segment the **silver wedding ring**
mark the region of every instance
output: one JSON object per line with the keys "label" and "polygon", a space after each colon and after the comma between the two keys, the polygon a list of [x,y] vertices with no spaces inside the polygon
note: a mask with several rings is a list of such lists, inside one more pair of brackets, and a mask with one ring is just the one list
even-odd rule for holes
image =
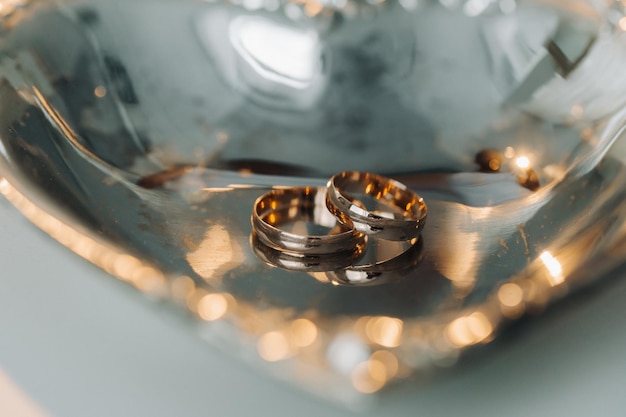
{"label": "silver wedding ring", "polygon": [[[403,184],[395,180],[374,174],[354,171],[345,171],[334,176],[327,182],[326,204],[329,211],[343,224],[361,233],[380,239],[396,241],[407,241],[419,236],[425,224],[427,215],[427,208],[423,198],[410,190]],[[377,207],[370,207],[361,200],[371,199]]]}
{"label": "silver wedding ring", "polygon": [[[327,210],[325,204],[325,189],[321,187],[294,187],[273,190],[258,198],[254,204],[251,222],[255,233],[260,241],[267,246],[276,250],[294,253],[312,255],[345,253],[347,256],[363,248],[365,237],[362,233],[347,225],[338,222]],[[326,229],[326,234],[307,234],[292,230],[285,230],[285,226],[296,222],[306,222]]]}

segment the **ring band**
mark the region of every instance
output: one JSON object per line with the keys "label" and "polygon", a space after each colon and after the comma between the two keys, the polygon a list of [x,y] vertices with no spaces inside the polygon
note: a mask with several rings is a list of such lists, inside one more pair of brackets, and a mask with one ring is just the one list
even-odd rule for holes
{"label": "ring band", "polygon": [[268,265],[292,271],[313,272],[325,272],[343,269],[351,265],[362,254],[363,244],[350,251],[345,251],[328,254],[309,254],[281,251],[268,246],[260,240],[257,234],[253,232],[250,238],[250,244],[256,256]]}
{"label": "ring band", "polygon": [[[283,189],[275,189],[258,198],[254,205],[251,221],[254,231],[262,243],[276,250],[306,254],[331,254],[341,252],[354,252],[364,245],[365,236],[353,228],[337,222],[336,218],[328,211],[325,205],[325,189],[321,187],[294,187]],[[278,227],[296,221],[307,221],[331,229],[329,233],[324,235],[320,234],[304,235],[282,230]]]}
{"label": "ring band", "polygon": [[333,254],[307,254],[286,252],[274,249],[262,243],[253,231],[250,237],[250,244],[256,256],[267,265],[291,271],[296,271],[310,273],[322,272],[327,280],[335,285],[348,286],[369,286],[385,284],[399,281],[411,275],[423,258],[423,246],[422,239],[410,243],[409,247],[398,255],[386,260],[363,264],[355,264],[363,253],[359,250],[351,252],[340,252]]}
{"label": "ring band", "polygon": [[423,247],[423,242],[420,237],[415,242],[411,242],[410,246],[400,254],[390,259],[371,263],[352,265],[346,268],[326,271],[326,276],[329,280],[337,285],[350,286],[365,286],[385,284],[398,281],[408,276],[412,276],[415,269],[421,262],[424,258]]}
{"label": "ring band", "polygon": [[[380,239],[396,241],[403,241],[410,240],[419,236],[426,220],[427,214],[427,208],[423,198],[410,190],[403,183],[378,175],[354,171],[345,171],[334,176],[327,182],[327,190],[326,205],[330,212],[343,224],[353,226],[357,231]],[[365,205],[354,198],[352,194],[368,196],[388,207],[391,211],[368,210]]]}

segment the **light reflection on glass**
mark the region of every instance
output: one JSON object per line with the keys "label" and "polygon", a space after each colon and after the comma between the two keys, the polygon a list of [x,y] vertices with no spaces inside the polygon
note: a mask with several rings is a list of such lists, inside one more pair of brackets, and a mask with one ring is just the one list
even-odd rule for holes
{"label": "light reflection on glass", "polygon": [[392,352],[385,350],[380,350],[373,353],[370,358],[371,361],[375,361],[383,365],[385,370],[386,379],[391,379],[395,377],[398,373],[399,369],[399,363],[397,358]]}
{"label": "light reflection on glass", "polygon": [[290,353],[288,341],[284,334],[278,331],[272,331],[262,335],[258,342],[257,347],[259,355],[265,360],[271,362],[279,361],[287,358]]}
{"label": "light reflection on glass", "polygon": [[[352,372],[351,377],[354,388],[361,393],[370,394],[379,390],[386,384],[386,379],[381,379],[381,376],[384,376],[384,367],[378,362],[372,366],[370,361],[365,361],[358,364]],[[376,375],[371,374],[373,369]],[[382,370],[382,374],[378,372]]]}
{"label": "light reflection on glass", "polygon": [[308,0],[305,4],[304,8],[305,12],[308,16],[313,17],[317,15],[322,12],[324,8],[323,4],[317,1],[313,0]]}
{"label": "light reflection on glass", "polygon": [[195,282],[190,277],[186,276],[181,276],[172,280],[171,285],[170,283],[172,297],[176,300],[183,301],[187,300],[190,295],[192,294],[195,289]]}
{"label": "light reflection on glass", "polygon": [[98,98],[103,98],[107,95],[107,91],[105,87],[103,86],[97,86],[94,90],[94,95]]}
{"label": "light reflection on glass", "polygon": [[522,315],[524,311],[524,291],[517,283],[506,283],[500,287],[497,293],[497,297],[500,303],[501,311],[504,316],[508,318],[516,318]]}
{"label": "light reflection on glass", "polygon": [[190,292],[186,300],[187,308],[193,313],[198,314],[198,306],[203,297],[209,293],[202,288],[198,288]]}
{"label": "light reflection on glass", "polygon": [[227,300],[225,296],[221,294],[208,294],[203,296],[198,303],[197,310],[198,308],[198,314],[203,320],[212,321],[217,320],[223,317],[226,313],[228,308],[228,304]]}
{"label": "light reflection on glass", "polygon": [[15,6],[13,5],[11,1],[0,1],[0,17],[6,17],[13,13],[15,10]]}
{"label": "light reflection on glass", "polygon": [[366,345],[361,339],[350,333],[342,333],[335,337],[330,344],[327,351],[327,357],[330,364],[339,372],[345,374],[351,374],[357,365],[369,358],[370,353]]}
{"label": "light reflection on glass", "polygon": [[330,282],[328,278],[328,274],[325,272],[307,272],[307,274],[319,282],[329,284],[339,285],[338,284]]}
{"label": "light reflection on glass", "polygon": [[8,182],[5,178],[0,178],[0,193],[5,194],[5,195],[9,192],[10,188],[10,186]]}
{"label": "light reflection on glass", "polygon": [[[440,263],[439,268],[442,274],[453,283],[456,289],[460,291],[468,291],[472,289],[476,281],[476,260],[479,255],[479,234],[475,232],[471,233],[458,234],[459,224],[445,223],[445,229],[455,230],[450,236],[459,236],[459,238],[451,239],[439,250]],[[490,208],[486,207],[482,210],[475,210],[473,214],[479,217],[485,218],[490,215]],[[441,231],[447,234],[447,230]]]}
{"label": "light reflection on glass", "polygon": [[164,296],[167,290],[166,281],[166,277],[160,271],[153,267],[145,265],[135,269],[130,276],[130,282],[140,290],[149,294],[156,296]]}
{"label": "light reflection on glass", "polygon": [[501,304],[507,307],[517,307],[522,303],[523,299],[523,292],[522,288],[518,285],[514,283],[507,283],[502,285],[498,291],[498,297]]}
{"label": "light reflection on glass", "polygon": [[530,161],[528,157],[526,156],[519,156],[515,161],[517,167],[524,169],[526,169],[530,167]]}
{"label": "light reflection on glass", "polygon": [[236,242],[232,239],[226,228],[221,225],[212,225],[206,231],[203,239],[195,248],[192,242],[189,245],[192,250],[186,255],[186,260],[194,271],[200,276],[208,281],[215,282],[222,278],[223,274],[232,269],[243,261],[243,254]]}
{"label": "light reflection on glass", "polygon": [[379,382],[384,385],[388,379],[388,374],[385,365],[381,362],[375,359],[371,359],[367,361],[368,369],[370,375],[372,379]]}
{"label": "light reflection on glass", "polygon": [[112,263],[112,273],[117,276],[131,277],[132,272],[140,268],[142,264],[140,260],[132,256],[123,254],[117,256]]}
{"label": "light reflection on glass", "polygon": [[525,300],[530,310],[535,309],[542,309],[546,302],[549,296],[548,292],[546,290],[546,284],[545,279],[542,279],[540,283],[539,280],[530,280],[524,282],[524,286]]}
{"label": "light reflection on glass", "polygon": [[[239,53],[254,70],[266,79],[295,88],[304,88],[308,86],[316,73],[318,64],[317,39],[313,32],[308,32],[285,26],[261,18],[246,16],[240,16],[232,21],[229,30],[232,44]],[[307,2],[305,9],[307,14],[318,13],[323,6],[319,2],[317,7],[311,2]]]}
{"label": "light reflection on glass", "polygon": [[544,251],[540,256],[540,258],[549,272],[548,278],[550,285],[555,286],[562,284],[564,280],[563,272],[561,263],[548,251]]}
{"label": "light reflection on glass", "polygon": [[306,347],[312,345],[316,341],[318,334],[317,326],[310,320],[302,318],[293,321],[290,327],[292,338],[292,342],[295,346],[300,347]]}
{"label": "light reflection on glass", "polygon": [[382,317],[372,317],[367,323],[365,330],[368,337],[371,341],[385,347],[397,347],[400,343],[403,328],[403,324],[402,320],[395,318],[380,316]]}
{"label": "light reflection on glass", "polygon": [[583,106],[582,106],[578,104],[571,107],[571,115],[575,118],[577,119],[583,116],[584,110]]}
{"label": "light reflection on glass", "polygon": [[472,345],[486,340],[493,333],[493,326],[487,317],[481,312],[474,312],[472,314],[458,318],[449,324],[446,330],[446,334],[450,342],[457,347],[462,347]]}

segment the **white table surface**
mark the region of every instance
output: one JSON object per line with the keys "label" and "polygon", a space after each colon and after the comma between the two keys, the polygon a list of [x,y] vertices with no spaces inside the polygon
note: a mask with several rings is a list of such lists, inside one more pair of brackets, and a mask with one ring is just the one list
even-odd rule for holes
{"label": "white table surface", "polygon": [[[0,416],[14,417],[183,416],[343,416],[355,414],[335,404],[330,404],[286,384],[270,378],[205,343],[161,314],[150,301],[64,248],[28,222],[6,201],[0,197]],[[379,404],[358,414],[364,416],[396,415],[401,416],[626,416],[626,272],[624,268],[605,284],[572,299],[523,325],[512,337],[475,363],[435,382],[423,385],[408,384],[386,395]]]}

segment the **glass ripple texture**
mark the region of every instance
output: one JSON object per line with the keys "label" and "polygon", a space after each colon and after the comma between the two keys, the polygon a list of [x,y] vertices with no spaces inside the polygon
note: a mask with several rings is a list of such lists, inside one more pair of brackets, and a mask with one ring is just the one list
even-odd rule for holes
{"label": "glass ripple texture", "polygon": [[[624,1],[409,0],[381,1],[330,0],[134,1],[53,1],[1,0],[0,19],[0,192],[32,221],[64,245],[155,300],[159,310],[180,318],[210,343],[248,359],[262,369],[328,398],[355,404],[406,379],[427,378],[482,350],[516,319],[540,311],[554,301],[596,283],[624,259],[625,174],[626,22]],[[322,186],[330,175],[343,170],[369,171],[399,179],[426,199],[430,214],[421,239],[419,260],[398,271],[385,271],[384,285],[338,285],[335,272],[278,269],[259,260],[250,244],[250,212],[255,199],[275,187]]]}

